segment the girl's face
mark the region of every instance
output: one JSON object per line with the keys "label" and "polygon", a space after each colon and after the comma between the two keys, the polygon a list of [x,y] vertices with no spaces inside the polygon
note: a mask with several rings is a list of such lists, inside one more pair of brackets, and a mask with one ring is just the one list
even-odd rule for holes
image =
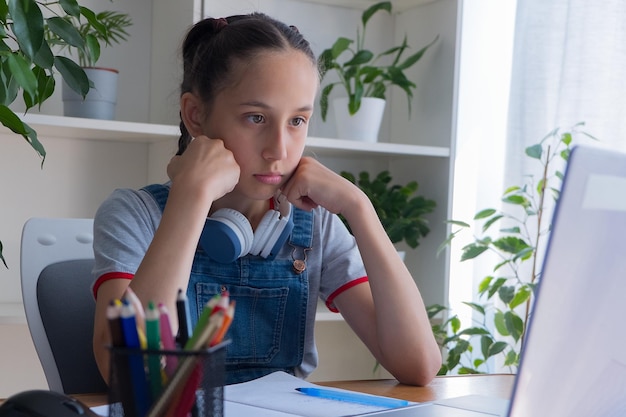
{"label": "girl's face", "polygon": [[223,139],[226,148],[232,152],[241,170],[239,182],[234,191],[248,198],[258,200],[270,198],[290,177],[296,168],[302,155],[319,83],[317,69],[306,55],[298,51],[291,50],[286,52],[266,52],[247,62],[237,61],[231,78],[237,82],[220,91],[213,102],[212,108],[204,125],[206,136]]}

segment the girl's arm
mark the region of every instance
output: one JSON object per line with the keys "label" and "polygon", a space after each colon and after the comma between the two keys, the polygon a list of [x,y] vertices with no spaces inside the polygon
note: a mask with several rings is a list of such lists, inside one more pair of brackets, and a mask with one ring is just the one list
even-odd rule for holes
{"label": "girl's arm", "polygon": [[[94,328],[94,352],[98,366],[104,378],[108,380],[108,353],[105,346],[110,343],[106,311],[106,307],[112,299],[121,298],[129,284],[145,308],[150,300],[164,303],[170,311],[175,311],[175,303],[178,289],[187,287],[196,248],[212,202],[233,189],[239,178],[239,168],[230,152],[224,148],[222,141],[200,137],[192,141],[185,153],[178,158],[176,174],[173,178],[167,202],[161,220],[150,245],[132,280],[116,279],[102,283],[98,290]],[[173,321],[172,326],[175,332],[179,325]]]}
{"label": "girl's arm", "polygon": [[355,286],[340,294],[334,301],[346,321],[363,341],[383,367],[393,374],[400,382],[415,385],[427,385],[440,369],[442,359],[440,350],[435,340],[421,295],[412,277],[383,228],[369,199],[358,187],[310,158],[303,158],[296,172],[283,191],[291,203],[306,210],[319,205],[334,213],[343,215],[348,222],[356,240],[368,275],[369,283]]}

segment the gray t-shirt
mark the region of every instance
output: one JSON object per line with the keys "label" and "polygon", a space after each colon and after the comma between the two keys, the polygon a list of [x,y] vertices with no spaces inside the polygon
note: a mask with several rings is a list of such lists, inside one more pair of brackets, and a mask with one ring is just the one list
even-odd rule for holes
{"label": "gray t-shirt", "polygon": [[[101,283],[109,279],[132,278],[149,246],[161,219],[162,213],[158,205],[149,193],[143,190],[117,189],[103,203],[97,211],[94,221],[94,252],[95,256],[94,279],[94,293]],[[305,378],[317,367],[318,358],[313,332],[318,298],[321,298],[332,311],[336,311],[331,301],[342,291],[356,284],[367,280],[362,260],[354,239],[338,217],[324,209],[319,207],[313,210],[313,237],[311,249],[306,252],[306,265],[309,281],[309,300],[307,309],[304,353],[302,365],[294,370],[296,375]],[[292,248],[284,247],[276,258],[291,258]]]}

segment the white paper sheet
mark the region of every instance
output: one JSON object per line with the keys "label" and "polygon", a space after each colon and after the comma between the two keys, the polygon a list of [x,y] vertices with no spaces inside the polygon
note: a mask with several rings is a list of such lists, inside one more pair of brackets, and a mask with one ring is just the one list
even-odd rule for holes
{"label": "white paper sheet", "polygon": [[[284,372],[275,372],[264,377],[243,383],[226,386],[224,391],[226,406],[226,417],[240,417],[253,415],[258,416],[283,416],[294,415],[308,417],[334,417],[349,416],[383,410],[387,408],[307,396],[295,390],[300,387],[320,387],[317,385],[300,379]],[[229,403],[235,403],[258,407],[251,415],[251,408],[240,409]],[[258,414],[258,408],[273,410],[279,413],[271,414]]]}

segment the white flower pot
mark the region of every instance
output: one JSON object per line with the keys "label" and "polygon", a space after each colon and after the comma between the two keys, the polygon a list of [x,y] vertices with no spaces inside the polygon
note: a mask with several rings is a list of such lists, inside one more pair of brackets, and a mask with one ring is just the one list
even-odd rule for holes
{"label": "white flower pot", "polygon": [[348,97],[334,99],[333,104],[337,127],[338,138],[370,142],[377,142],[379,132],[386,103],[384,99],[369,97],[363,98],[359,109],[356,114],[350,115],[348,109]]}
{"label": "white flower pot", "polygon": [[115,119],[115,109],[117,98],[117,89],[118,71],[114,69],[102,68],[84,68],[88,78],[93,82],[93,88],[90,89],[84,100],[81,96],[70,88],[65,82],[63,83],[62,94],[65,116],[111,120]]}

